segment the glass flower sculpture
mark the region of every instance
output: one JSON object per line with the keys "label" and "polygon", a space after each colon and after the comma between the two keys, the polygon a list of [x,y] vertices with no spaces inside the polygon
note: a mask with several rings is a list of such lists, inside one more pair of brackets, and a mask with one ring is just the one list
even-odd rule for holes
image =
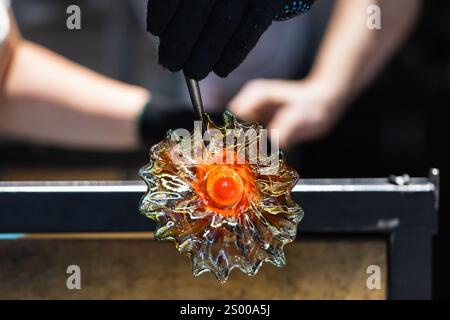
{"label": "glass flower sculpture", "polygon": [[264,261],[269,262],[278,267],[285,266],[284,245],[295,240],[297,233],[297,227],[303,216],[303,210],[291,199],[291,191],[298,180],[298,173],[286,166],[282,152],[272,152],[268,157],[266,152],[262,152],[267,135],[259,124],[242,124],[229,112],[224,112],[224,126],[217,126],[207,117],[208,144],[203,141],[200,129],[185,135],[169,131],[163,141],[151,148],[149,164],[141,169],[140,175],[148,187],[148,191],[142,199],[139,212],[156,221],[155,239],[160,240],[173,240],[178,251],[190,257],[193,274],[197,276],[207,271],[211,271],[221,283],[228,279],[231,270],[237,268],[249,275],[255,275]]}

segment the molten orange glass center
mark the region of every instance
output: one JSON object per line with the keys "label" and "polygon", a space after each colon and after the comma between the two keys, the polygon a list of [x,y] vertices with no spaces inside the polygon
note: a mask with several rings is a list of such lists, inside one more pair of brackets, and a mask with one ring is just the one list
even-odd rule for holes
{"label": "molten orange glass center", "polygon": [[237,188],[235,183],[233,179],[229,177],[223,177],[218,179],[217,179],[214,185],[213,190],[214,195],[222,199],[233,199],[237,192]]}
{"label": "molten orange glass center", "polygon": [[241,177],[234,171],[226,167],[217,167],[208,174],[206,182],[206,186],[207,192],[210,198],[219,206],[224,208],[228,208],[232,207],[237,204],[241,201],[243,195],[244,189],[243,183]]}

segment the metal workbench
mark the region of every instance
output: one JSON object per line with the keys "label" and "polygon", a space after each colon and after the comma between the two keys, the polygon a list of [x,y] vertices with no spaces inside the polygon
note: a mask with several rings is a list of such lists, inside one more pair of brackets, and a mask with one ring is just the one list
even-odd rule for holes
{"label": "metal workbench", "polygon": [[[304,221],[300,225],[301,233],[351,235],[357,234],[383,237],[388,242],[388,298],[393,299],[431,299],[432,237],[437,231],[437,216],[439,191],[439,172],[433,168],[429,178],[394,177],[383,179],[332,179],[304,180],[294,188],[293,196],[301,205],[306,213]],[[0,233],[18,235],[26,233],[73,232],[128,232],[152,230],[155,226],[153,222],[137,213],[139,201],[147,187],[142,182],[94,182],[0,182]]]}

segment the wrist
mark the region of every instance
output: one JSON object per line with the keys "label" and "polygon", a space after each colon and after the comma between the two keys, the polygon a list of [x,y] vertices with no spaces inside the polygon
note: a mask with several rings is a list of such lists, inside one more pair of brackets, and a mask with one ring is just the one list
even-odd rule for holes
{"label": "wrist", "polygon": [[338,120],[346,110],[350,102],[351,98],[349,92],[352,92],[341,83],[337,83],[331,78],[318,77],[311,75],[300,81],[304,91],[306,86],[313,94],[312,94],[316,102],[315,108],[327,119],[332,122],[334,122]]}
{"label": "wrist", "polygon": [[147,125],[148,119],[151,115],[150,116],[152,101],[152,99],[149,99],[143,106],[141,113],[138,116],[136,120],[136,134],[139,140],[141,145],[145,144],[145,143],[149,138],[150,134],[149,129]]}
{"label": "wrist", "polygon": [[349,94],[351,91],[351,87],[345,82],[340,80],[333,77],[327,77],[320,74],[314,74],[312,73],[306,77],[304,81],[318,88],[325,99],[332,100],[343,103],[349,99]]}

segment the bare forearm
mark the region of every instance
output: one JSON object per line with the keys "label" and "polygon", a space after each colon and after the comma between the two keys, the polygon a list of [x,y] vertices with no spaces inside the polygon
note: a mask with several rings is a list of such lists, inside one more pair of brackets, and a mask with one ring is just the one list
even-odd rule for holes
{"label": "bare forearm", "polygon": [[122,150],[137,148],[139,142],[136,127],[136,120],[149,96],[148,91],[138,87],[125,84],[100,75],[68,60],[48,50],[29,42],[24,41],[17,47],[15,57],[11,65],[5,88],[5,100],[0,107],[0,132],[21,139],[31,140],[38,143],[62,145],[66,147],[79,148],[111,149]]}
{"label": "bare forearm", "polygon": [[[336,8],[315,64],[311,73],[311,78],[317,78],[329,83],[331,88],[337,92],[336,96],[341,96],[344,104],[357,95],[373,80],[397,49],[405,40],[414,26],[420,11],[421,0],[339,0],[336,4]],[[381,30],[370,30],[366,24],[369,17],[367,10],[370,5],[378,5],[381,9],[381,16],[382,26]]]}

